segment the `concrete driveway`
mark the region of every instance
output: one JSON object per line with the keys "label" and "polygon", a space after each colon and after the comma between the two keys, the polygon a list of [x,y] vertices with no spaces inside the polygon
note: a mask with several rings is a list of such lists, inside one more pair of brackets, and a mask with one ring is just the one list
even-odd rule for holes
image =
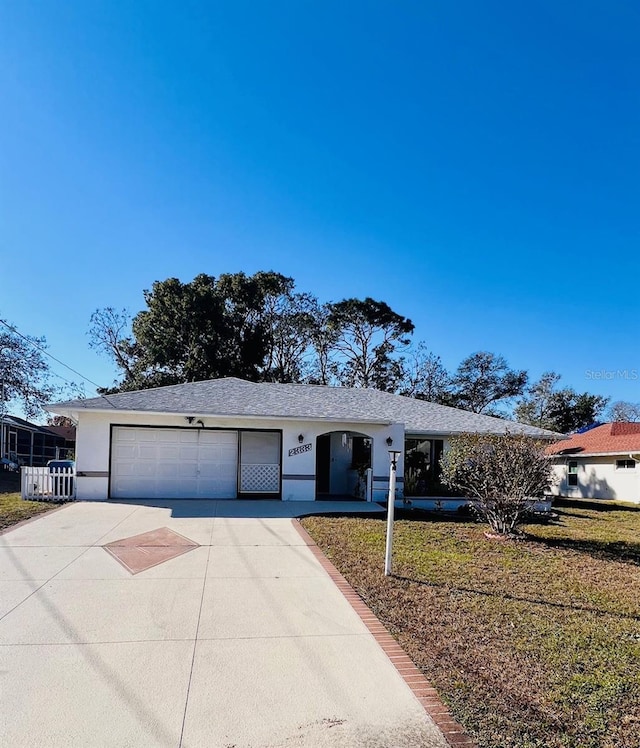
{"label": "concrete driveway", "polygon": [[[445,747],[447,742],[363,622],[322,567],[290,519],[301,507],[283,502],[207,502],[76,503],[0,535],[0,734],[3,746],[73,746],[251,748],[347,746]],[[154,562],[155,539],[145,544],[145,533],[167,529],[176,533],[182,554],[133,574],[130,569]],[[170,540],[160,550],[161,559],[173,553]],[[109,553],[104,546],[117,540]]]}

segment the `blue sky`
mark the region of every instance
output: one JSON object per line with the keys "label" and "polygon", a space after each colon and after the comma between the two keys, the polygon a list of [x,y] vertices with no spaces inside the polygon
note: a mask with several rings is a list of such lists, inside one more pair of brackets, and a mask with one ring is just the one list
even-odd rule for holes
{"label": "blue sky", "polygon": [[492,350],[535,376],[553,368],[575,389],[640,402],[638,210],[640,203],[640,5],[634,2],[346,2],[94,2],[10,2],[0,3],[0,252],[2,283],[0,314],[23,332],[46,336],[52,353],[95,381],[109,385],[116,372],[87,347],[88,320],[95,307],[143,308],[142,290],[172,275],[186,282],[198,274],[273,269],[296,278],[298,290],[311,291],[323,300],[372,295],[415,321],[416,333],[452,369],[473,350]]}

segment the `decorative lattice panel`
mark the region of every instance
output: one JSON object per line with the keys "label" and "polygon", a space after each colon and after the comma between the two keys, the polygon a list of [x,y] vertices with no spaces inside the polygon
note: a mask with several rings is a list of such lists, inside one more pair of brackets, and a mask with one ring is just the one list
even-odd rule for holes
{"label": "decorative lattice panel", "polygon": [[241,484],[240,489],[242,492],[255,493],[272,492],[276,494],[279,490],[280,464],[250,464],[241,466]]}

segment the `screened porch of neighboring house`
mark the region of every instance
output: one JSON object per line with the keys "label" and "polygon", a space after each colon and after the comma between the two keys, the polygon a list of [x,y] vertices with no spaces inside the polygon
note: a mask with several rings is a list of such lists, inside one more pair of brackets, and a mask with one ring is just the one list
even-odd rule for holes
{"label": "screened porch of neighboring house", "polygon": [[68,427],[59,427],[34,424],[16,416],[4,415],[0,420],[0,458],[20,466],[44,466],[51,460],[73,458],[75,450],[75,429]]}

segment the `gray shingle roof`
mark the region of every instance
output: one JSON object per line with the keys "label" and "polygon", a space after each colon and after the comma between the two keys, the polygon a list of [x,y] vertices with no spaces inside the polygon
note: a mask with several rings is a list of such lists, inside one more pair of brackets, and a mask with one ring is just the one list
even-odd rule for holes
{"label": "gray shingle roof", "polygon": [[256,383],[234,378],[225,378],[115,394],[91,399],[72,401],[50,405],[48,409],[57,413],[79,412],[91,410],[157,412],[201,416],[207,415],[281,418],[290,419],[320,419],[354,422],[403,423],[407,432],[441,434],[468,432],[503,433],[508,430],[540,437],[554,438],[560,436],[549,431],[501,419],[375,390],[298,384]]}

